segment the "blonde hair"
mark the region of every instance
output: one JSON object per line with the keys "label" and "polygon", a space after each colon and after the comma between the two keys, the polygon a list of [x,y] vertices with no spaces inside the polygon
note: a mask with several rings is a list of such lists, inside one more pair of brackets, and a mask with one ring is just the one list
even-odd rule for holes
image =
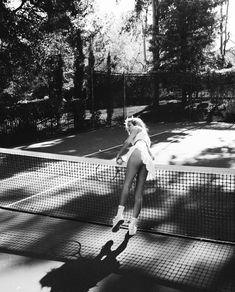
{"label": "blonde hair", "polygon": [[129,132],[128,129],[128,123],[132,123],[134,126],[138,126],[142,128],[147,132],[148,132],[148,129],[144,122],[142,121],[143,120],[137,117],[129,117],[131,118],[126,118],[125,122],[124,122],[126,130]]}

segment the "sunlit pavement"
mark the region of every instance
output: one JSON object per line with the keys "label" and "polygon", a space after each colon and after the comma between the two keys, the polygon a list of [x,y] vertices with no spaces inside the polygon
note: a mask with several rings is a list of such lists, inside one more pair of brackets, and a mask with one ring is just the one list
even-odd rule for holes
{"label": "sunlit pavement", "polygon": [[[37,259],[16,255],[0,253],[0,281],[1,291],[6,292],[48,292],[52,289],[49,287],[41,287],[40,281],[50,270],[58,268],[63,265],[63,262],[53,261],[48,261]],[[109,282],[120,282],[121,276],[116,274],[112,274],[102,281],[98,283],[96,287],[89,289],[89,292],[102,292],[104,286],[108,285]],[[154,291],[159,292],[179,292],[181,291],[171,288],[165,287],[161,285],[156,285]]]}
{"label": "sunlit pavement", "polygon": [[184,132],[185,136],[180,132],[175,131],[175,135],[169,138],[165,141],[160,141],[153,146],[153,152],[155,157],[155,161],[157,164],[178,165],[188,165],[207,166],[222,167],[235,168],[235,135],[233,135],[234,131],[229,130],[205,129],[189,129]]}
{"label": "sunlit pavement", "polygon": [[34,259],[27,257],[16,255],[0,253],[0,281],[1,291],[6,292],[28,292],[51,291],[45,287],[42,291],[41,286],[39,282],[42,277],[49,271],[53,268],[58,268],[61,264],[61,262],[47,261],[46,260]]}
{"label": "sunlit pavement", "polygon": [[[184,165],[235,168],[235,125],[233,124],[218,122],[214,122],[210,124],[201,122],[192,124],[188,123],[162,123],[149,125],[151,139],[152,141],[152,149],[155,159],[155,164],[174,165]],[[119,128],[113,128],[99,129],[91,132],[72,135],[57,139],[54,139],[17,147],[18,149],[43,152],[81,156],[97,157],[103,159],[115,159],[117,151],[126,137],[126,131],[121,127]]]}

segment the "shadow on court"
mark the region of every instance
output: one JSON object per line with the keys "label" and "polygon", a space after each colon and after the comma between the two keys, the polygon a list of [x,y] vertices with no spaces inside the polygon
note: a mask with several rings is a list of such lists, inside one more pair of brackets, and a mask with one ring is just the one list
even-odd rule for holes
{"label": "shadow on court", "polygon": [[114,250],[112,250],[113,240],[109,240],[101,249],[99,254],[93,258],[83,257],[80,252],[81,248],[81,244],[79,242],[79,249],[77,253],[77,259],[72,261],[68,261],[60,267],[52,270],[45,275],[40,281],[41,286],[51,288],[50,292],[85,292],[90,290],[91,288],[96,287],[99,282],[110,276],[119,275],[119,277],[114,277],[105,282],[102,287],[102,292],[115,291],[149,291],[153,291],[150,286],[154,287],[154,282],[146,281],[147,278],[140,277],[132,273],[128,273],[126,270],[120,278],[120,274],[122,274],[120,262],[117,260],[117,256],[123,252],[127,246],[130,237],[127,231],[123,242]]}
{"label": "shadow on court", "polygon": [[[24,262],[20,262],[25,266],[36,266],[39,258],[63,262],[60,267],[53,265],[53,269],[45,275],[45,269],[35,281],[50,292],[111,292],[144,292],[177,292],[181,291],[188,292],[223,292],[231,292],[234,287],[233,273],[229,272],[234,270],[234,247],[227,244],[207,242],[185,238],[168,236],[145,232],[139,232],[132,239],[126,234],[126,230],[121,228],[117,234],[111,236],[110,226],[84,223],[10,211],[0,210],[1,219],[5,218],[6,229],[1,226],[1,251],[30,257]],[[220,290],[210,289],[218,286],[222,286]],[[231,290],[226,290],[227,285],[231,285]],[[118,246],[114,248],[115,241],[118,240]],[[107,242],[102,248],[100,242]],[[28,274],[23,275],[27,280]],[[12,292],[12,290],[3,291]]]}
{"label": "shadow on court", "polygon": [[[227,146],[226,147],[222,147],[208,148],[203,150],[198,156],[194,158],[195,162],[186,163],[183,165],[198,166],[212,167],[227,168],[233,168],[235,164],[235,147],[231,147]],[[173,164],[175,163],[170,163]]]}
{"label": "shadow on court", "polygon": [[52,292],[71,292],[80,291],[84,292],[95,286],[99,282],[106,277],[112,273],[117,273],[120,267],[120,264],[116,258],[126,247],[129,239],[128,233],[124,240],[121,244],[117,249],[112,251],[111,248],[113,244],[112,240],[108,241],[101,249],[100,253],[94,258],[83,258],[80,252],[81,244],[78,252],[78,256],[77,260],[67,262],[60,267],[51,271],[44,277],[40,281],[41,287],[50,287]]}

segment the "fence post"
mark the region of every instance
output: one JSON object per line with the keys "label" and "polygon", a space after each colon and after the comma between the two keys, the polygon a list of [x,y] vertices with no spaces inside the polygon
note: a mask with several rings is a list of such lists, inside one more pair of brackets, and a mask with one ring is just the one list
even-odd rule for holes
{"label": "fence post", "polygon": [[92,39],[90,43],[89,54],[89,67],[90,73],[89,71],[90,77],[90,89],[91,107],[91,112],[92,118],[91,116],[92,122],[92,127],[94,130],[95,124],[95,108],[94,91],[94,66],[95,60],[93,52],[92,41]]}
{"label": "fence post", "polygon": [[126,102],[126,79],[125,72],[123,72],[123,118],[124,122],[127,117],[127,113]]}

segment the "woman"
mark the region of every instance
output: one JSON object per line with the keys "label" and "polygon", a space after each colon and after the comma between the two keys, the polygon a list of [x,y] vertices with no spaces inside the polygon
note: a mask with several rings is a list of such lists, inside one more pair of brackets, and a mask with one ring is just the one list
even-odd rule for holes
{"label": "woman", "polygon": [[132,146],[127,155],[128,158],[125,179],[119,203],[117,214],[113,221],[113,227],[112,231],[116,232],[124,221],[123,213],[128,194],[134,178],[137,175],[135,191],[135,199],[133,212],[133,216],[128,227],[129,231],[129,235],[134,235],[137,231],[137,220],[142,207],[143,193],[144,184],[146,180],[147,176],[151,178],[155,177],[155,168],[153,162],[154,158],[150,150],[151,143],[146,126],[143,121],[139,118],[131,117],[133,118],[127,118],[125,122],[125,127],[129,135],[127,139],[125,140],[121,149],[116,157],[116,162],[121,165],[124,161],[122,155],[131,143]]}

